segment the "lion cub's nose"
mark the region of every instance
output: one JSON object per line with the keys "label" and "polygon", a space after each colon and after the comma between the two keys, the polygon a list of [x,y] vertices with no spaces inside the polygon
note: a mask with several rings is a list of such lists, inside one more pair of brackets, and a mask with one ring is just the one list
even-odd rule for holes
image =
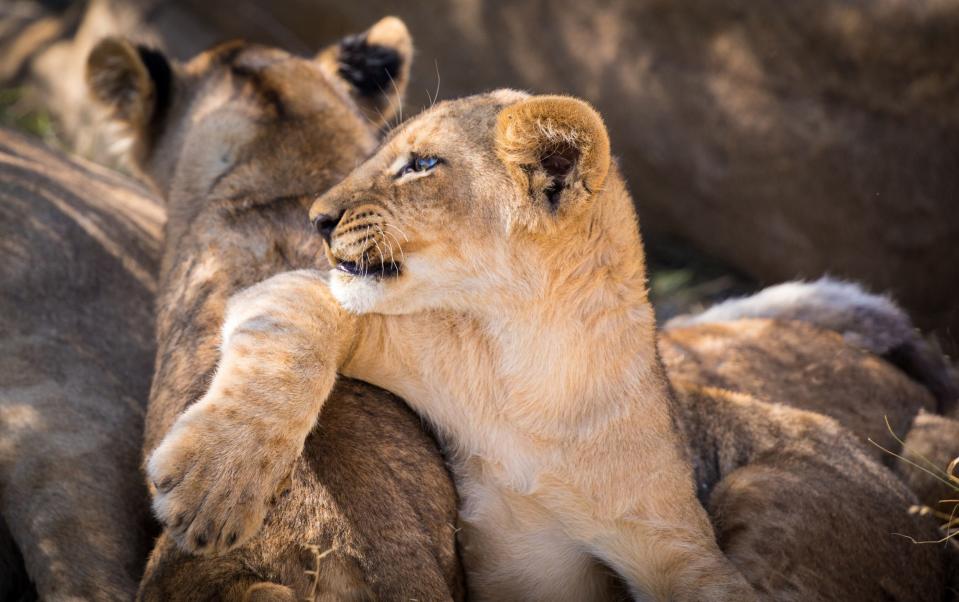
{"label": "lion cub's nose", "polygon": [[313,218],[313,224],[318,232],[328,244],[331,244],[331,236],[342,217],[343,213],[341,212],[335,215],[320,213]]}

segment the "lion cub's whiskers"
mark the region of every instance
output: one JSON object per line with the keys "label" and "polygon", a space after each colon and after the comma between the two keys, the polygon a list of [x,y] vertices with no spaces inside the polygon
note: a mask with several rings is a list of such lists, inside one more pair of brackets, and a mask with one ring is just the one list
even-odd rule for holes
{"label": "lion cub's whiskers", "polygon": [[390,241],[387,237],[387,233],[378,224],[374,224],[374,226],[379,232],[383,237],[384,242],[389,250],[390,254],[390,260],[392,265],[396,265],[395,257],[394,256],[392,243]]}
{"label": "lion cub's whiskers", "polygon": [[376,248],[379,259],[381,264],[385,263],[385,255],[383,252],[382,248],[377,240],[375,236],[371,238]]}
{"label": "lion cub's whiskers", "polygon": [[409,243],[409,238],[405,232],[398,227],[390,223],[384,221],[384,225],[388,228],[392,228],[396,230],[403,236],[407,243],[408,241]]}
{"label": "lion cub's whiskers", "polygon": [[431,97],[429,90],[425,90],[429,100],[430,100],[429,108],[432,108],[438,100],[441,79],[438,67],[438,60],[434,58],[434,64],[437,82],[435,92]]}

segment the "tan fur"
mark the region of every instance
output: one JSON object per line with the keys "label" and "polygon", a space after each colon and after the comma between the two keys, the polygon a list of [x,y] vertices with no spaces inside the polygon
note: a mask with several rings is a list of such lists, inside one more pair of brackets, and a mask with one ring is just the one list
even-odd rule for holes
{"label": "tan fur", "polygon": [[945,559],[939,546],[917,545],[904,536],[925,540],[937,538],[933,525],[911,518],[906,512],[915,497],[837,422],[817,413],[796,410],[769,397],[766,402],[747,395],[676,380],[676,390],[684,412],[682,423],[693,453],[700,494],[710,514],[722,549],[764,599],[779,601],[834,600],[936,600],[943,596]]}
{"label": "tan fur", "polygon": [[[864,444],[869,437],[884,445],[893,446],[883,417],[888,417],[890,425],[897,434],[905,435],[919,409],[933,411],[936,402],[928,392],[876,355],[847,344],[841,335],[803,322],[752,318],[664,330],[659,340],[660,351],[672,378],[742,392],[764,399],[780,400],[784,403],[832,417],[859,437]],[[876,459],[883,459],[883,451],[869,445]]]}
{"label": "tan fur", "polygon": [[[954,483],[947,483],[914,466],[927,464],[924,459],[938,468],[945,470],[953,460],[959,456],[959,422],[955,419],[920,411],[916,416],[909,431],[904,438],[904,445],[901,453],[905,459],[896,459],[895,470],[924,504],[946,515],[959,514],[959,504]],[[959,573],[954,576],[959,579]]]}
{"label": "tan fur", "polygon": [[[398,59],[396,76],[409,66],[411,43],[398,19],[387,19],[355,40],[347,57],[342,44],[331,50],[340,60],[326,64],[273,49],[237,43],[225,44],[182,65],[172,64],[172,95],[147,114],[146,125],[128,122],[135,137],[134,158],[167,198],[169,217],[158,304],[158,356],[146,422],[144,452],[148,455],[207,388],[221,342],[218,330],[229,295],[275,273],[312,265],[322,260],[322,245],[309,231],[305,204],[359,162],[376,145],[376,132],[359,103],[397,105],[406,79],[396,81],[397,87],[371,94],[349,93],[353,82],[338,69],[350,61],[354,74],[370,68],[363,59],[383,26],[399,47],[371,49]],[[303,422],[304,436],[289,448],[290,433],[261,431],[245,442],[219,440],[223,467],[245,465],[245,473],[190,472],[203,485],[191,503],[216,499],[242,520],[229,526],[182,513],[157,499],[154,510],[167,526],[151,556],[140,589],[141,600],[390,599],[442,600],[462,597],[462,584],[455,544],[456,492],[434,442],[416,417],[396,398],[369,385],[342,379],[330,397],[328,420],[317,430]],[[88,78],[97,97],[123,118],[127,92],[140,104],[139,85],[101,88],[96,83],[116,80],[99,69],[115,69],[117,59],[145,57],[141,49],[127,53],[125,42],[107,42],[99,51],[114,56],[106,61],[95,51]],[[217,415],[227,423],[245,419],[255,429],[258,415],[269,407],[269,394],[259,404]],[[237,490],[234,485],[270,481],[269,492],[255,487]],[[149,70],[152,94],[161,89],[155,68]],[[267,523],[254,538],[246,522],[258,528],[269,508]],[[150,486],[162,491],[172,483],[154,477]],[[258,472],[276,466],[269,479],[259,479]],[[193,557],[180,547],[209,554]]]}
{"label": "tan fur", "polygon": [[[950,508],[938,502],[955,496],[948,485],[892,455],[905,452],[913,461],[924,457],[943,469],[959,452],[959,420],[935,414],[938,403],[933,394],[887,360],[848,342],[840,333],[798,320],[741,318],[713,323],[667,328],[659,339],[659,348],[671,378],[741,392],[830,416],[855,435],[875,459],[892,467],[912,488],[924,504],[949,512]],[[895,437],[906,439],[905,451]]]}
{"label": "tan fur", "polygon": [[569,105],[559,97],[543,96],[505,109],[498,117],[496,136],[498,155],[514,177],[522,181],[521,166],[537,164],[542,158],[541,153],[555,151],[557,146],[565,144],[580,150],[584,157],[577,165],[583,184],[589,190],[598,190],[605,180],[610,164],[609,140],[603,123],[598,114],[579,111],[577,105]]}
{"label": "tan fur", "polygon": [[[618,588],[607,572],[612,568],[633,595],[664,599],[861,599],[860,595],[919,600],[943,588],[939,552],[905,545],[888,530],[922,531],[904,511],[910,493],[830,419],[720,392],[686,392],[674,398],[657,354],[654,315],[646,297],[643,253],[630,198],[609,159],[602,120],[584,102],[562,97],[530,98],[517,92],[501,91],[436,106],[396,131],[374,156],[314,204],[311,214],[329,234],[334,273],[303,271],[277,276],[234,297],[227,313],[221,361],[208,393],[185,414],[147,462],[152,478],[173,483],[158,494],[158,506],[230,525],[247,523],[213,498],[196,505],[195,491],[210,484],[194,478],[188,467],[235,461],[223,474],[248,472],[247,456],[262,457],[261,444],[275,460],[247,484],[266,495],[275,488],[291,454],[320,410],[335,369],[399,393],[438,429],[459,481],[464,548],[471,589],[477,599],[603,600]],[[858,509],[833,495],[840,485],[882,525],[870,542]],[[809,489],[816,504],[796,503],[796,516],[786,523],[777,504]],[[224,458],[207,444],[211,440],[235,441],[244,453]],[[732,566],[720,551],[697,492],[708,503]],[[413,169],[417,156],[443,159],[431,169]],[[821,530],[803,528],[805,520],[816,515],[827,521]],[[765,541],[778,524],[789,537]],[[788,485],[772,493],[769,485],[789,478]],[[562,144],[564,162],[552,153]]]}

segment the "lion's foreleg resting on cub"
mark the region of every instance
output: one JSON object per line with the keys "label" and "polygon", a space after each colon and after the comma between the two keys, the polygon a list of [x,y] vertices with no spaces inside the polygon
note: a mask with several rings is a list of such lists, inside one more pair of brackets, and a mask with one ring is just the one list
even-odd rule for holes
{"label": "lion's foreleg resting on cub", "polygon": [[[278,493],[288,478],[321,409],[333,386],[337,370],[349,346],[354,320],[336,304],[318,272],[302,271],[280,275],[238,294],[229,303],[223,330],[221,360],[207,394],[184,412],[148,460],[147,473],[157,490],[153,508],[162,522],[170,524],[192,509],[185,503],[202,496],[223,501],[223,506],[205,507],[205,514],[196,517],[180,538],[189,541],[198,536],[196,529],[212,534],[214,545],[221,540],[230,546],[246,541],[260,528],[270,498]],[[220,472],[216,474],[194,469],[179,481],[177,477],[212,445],[222,451],[217,465],[197,463]],[[237,481],[246,487],[237,497],[233,491]]]}
{"label": "lion's foreleg resting on cub", "polygon": [[[150,466],[165,487],[158,502],[184,508],[191,521],[217,525],[238,522],[221,481],[238,480],[234,487],[265,497],[288,467],[285,453],[268,456],[250,448],[250,443],[286,428],[295,437],[320,410],[319,400],[336,370],[399,394],[438,431],[459,484],[461,537],[472,597],[479,600],[606,600],[617,589],[614,572],[638,600],[934,599],[943,576],[934,549],[915,550],[890,533],[923,532],[905,511],[912,495],[829,418],[726,392],[683,393],[668,377],[657,349],[657,328],[647,293],[644,256],[633,203],[609,155],[609,140],[600,117],[585,102],[563,97],[535,97],[503,90],[434,106],[393,133],[374,155],[314,202],[310,214],[326,245],[332,272],[281,274],[251,290],[231,304],[222,362],[198,418],[188,414]],[[790,523],[785,525],[781,502],[806,490],[810,495],[787,508]],[[773,482],[789,479],[775,495],[763,495]],[[861,513],[871,516],[872,535],[862,529]],[[202,498],[195,474],[206,475]],[[234,412],[246,420],[214,420]],[[712,509],[715,533],[703,505]]]}
{"label": "lion's foreleg resting on cub", "polygon": [[[428,330],[420,320],[385,320],[346,313],[331,295],[323,273],[303,271],[278,275],[232,298],[224,327],[222,359],[207,395],[185,413],[148,462],[148,473],[159,489],[154,505],[164,520],[186,511],[198,488],[211,488],[209,498],[220,498],[216,483],[226,483],[225,475],[239,475],[253,501],[272,494],[313,423],[338,371],[405,394],[407,399],[424,399],[429,383],[414,376],[421,371],[443,370],[442,366],[412,358],[408,347],[393,341],[410,340]],[[542,472],[538,493],[531,498],[494,486],[475,496],[485,479],[471,473],[465,485],[473,489],[471,499],[484,499],[463,511],[471,518],[469,530],[482,532],[471,546],[471,567],[482,582],[480,591],[522,598],[548,599],[550,590],[567,599],[590,599],[612,586],[596,576],[604,563],[624,578],[636,595],[649,591],[659,599],[696,599],[699,594],[723,600],[731,594],[713,583],[728,567],[714,561],[705,514],[691,514],[678,502],[684,495],[670,471],[641,475],[657,494],[638,499],[633,485],[621,488],[622,495],[608,495],[598,504],[584,491],[602,489],[606,485],[590,482],[590,455],[603,456],[603,448],[622,450],[632,444],[604,436],[586,450],[573,452],[562,460],[575,468],[553,467],[558,473]],[[215,503],[204,505],[193,523],[203,525],[213,521],[222,537],[249,537],[262,518],[240,506],[225,507]],[[211,444],[222,450],[215,466],[223,475],[215,476],[201,469],[184,473],[183,466],[214,466],[204,460]],[[634,463],[622,464],[619,474],[604,473],[601,477],[623,483],[636,482]],[[414,403],[414,408],[443,425],[442,408]],[[497,539],[505,546],[501,553],[489,554],[481,549]],[[518,550],[536,548],[526,563],[517,558]],[[626,438],[642,429],[638,422],[623,431]],[[450,346],[441,336],[433,340],[437,347]],[[472,473],[469,462],[459,472]],[[562,528],[554,516],[564,516]],[[550,543],[549,531],[559,535]]]}

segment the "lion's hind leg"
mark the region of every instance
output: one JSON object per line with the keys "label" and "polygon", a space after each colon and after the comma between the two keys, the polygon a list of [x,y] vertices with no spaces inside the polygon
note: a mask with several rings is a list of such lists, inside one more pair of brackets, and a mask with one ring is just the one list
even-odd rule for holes
{"label": "lion's hind leg", "polygon": [[[925,539],[934,533],[927,533],[907,515],[909,497],[901,491],[891,495],[889,482],[873,482],[811,458],[799,459],[773,456],[735,470],[719,482],[709,496],[708,507],[722,549],[755,588],[769,600],[787,601],[828,600],[885,600],[914,601],[938,599],[943,589],[942,562],[939,547],[917,545],[902,535]],[[890,486],[902,489],[896,482]]]}
{"label": "lion's hind leg", "polygon": [[945,584],[946,560],[942,546],[920,545],[912,542],[939,539],[934,522],[908,513],[916,499],[912,492],[861,445],[855,436],[830,418],[719,389],[675,384],[684,415],[682,423],[691,446],[700,496],[712,523],[720,548],[764,599],[780,601],[835,600],[884,600],[913,601],[941,599]]}

